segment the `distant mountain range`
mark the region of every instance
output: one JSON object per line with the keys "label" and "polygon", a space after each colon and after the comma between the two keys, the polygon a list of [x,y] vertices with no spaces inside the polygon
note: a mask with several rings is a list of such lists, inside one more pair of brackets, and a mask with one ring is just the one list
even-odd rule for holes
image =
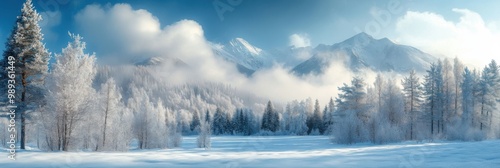
{"label": "distant mountain range", "polygon": [[[393,71],[399,73],[405,73],[412,69],[423,73],[437,58],[429,54],[423,52],[416,48],[409,46],[397,44],[386,38],[376,39],[365,33],[360,33],[346,40],[336,44],[330,45],[321,44],[314,48],[310,47],[295,48],[291,47],[266,51],[251,44],[247,41],[241,38],[236,38],[224,44],[219,44],[211,43],[214,54],[226,60],[235,64],[239,72],[250,76],[256,71],[263,69],[269,68],[276,64],[280,64],[298,76],[311,74],[315,75],[324,73],[334,63],[340,63],[355,72],[366,68],[381,72],[388,71]],[[153,57],[145,60],[135,61],[137,65],[144,65],[142,66],[163,64],[169,61],[169,65],[180,66],[190,66],[179,59],[175,58],[169,58]]]}
{"label": "distant mountain range", "polygon": [[396,44],[387,38],[379,39],[375,39],[371,36],[365,33],[360,33],[340,43],[332,45],[319,45],[314,50],[314,55],[309,59],[293,68],[292,71],[296,74],[301,75],[313,73],[318,74],[323,73],[334,61],[339,61],[352,70],[357,71],[363,68],[368,68],[377,71],[393,71],[401,73],[405,73],[412,69],[421,72],[425,71],[429,67],[431,63],[437,61],[436,58],[413,47],[409,46]]}

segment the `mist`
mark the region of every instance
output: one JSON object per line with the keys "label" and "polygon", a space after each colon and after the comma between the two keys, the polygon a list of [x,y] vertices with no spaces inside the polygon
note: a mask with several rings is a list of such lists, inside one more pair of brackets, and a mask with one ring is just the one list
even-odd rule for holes
{"label": "mist", "polygon": [[[362,70],[355,74],[340,61],[331,62],[330,66],[321,74],[298,76],[292,74],[290,69],[278,64],[274,65],[270,68],[259,70],[249,77],[238,72],[235,64],[224,60],[213,53],[209,42],[205,38],[202,26],[193,20],[182,20],[161,28],[159,20],[146,10],[136,10],[127,4],[118,4],[105,7],[93,4],[86,7],[75,16],[77,22],[85,39],[97,51],[98,63],[106,65],[127,65],[139,60],[157,57],[164,61],[159,65],[150,66],[152,73],[160,79],[172,84],[179,84],[206,82],[213,82],[227,84],[239,90],[245,91],[270,100],[284,102],[309,98],[318,99],[325,104],[331,98],[337,96],[339,86],[349,82],[355,75],[366,79],[369,84],[376,74],[370,70]],[[188,66],[176,66],[172,60],[180,60]]]}

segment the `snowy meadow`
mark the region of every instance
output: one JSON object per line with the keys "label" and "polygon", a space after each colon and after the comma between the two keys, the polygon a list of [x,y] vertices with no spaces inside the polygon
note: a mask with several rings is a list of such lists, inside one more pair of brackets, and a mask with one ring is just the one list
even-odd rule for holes
{"label": "snowy meadow", "polygon": [[156,167],[217,167],[228,168],[261,167],[373,167],[453,167],[457,168],[466,167],[498,167],[500,163],[500,157],[494,154],[500,151],[500,140],[476,142],[451,142],[447,141],[425,142],[418,142],[412,141],[379,145],[374,145],[370,143],[363,143],[352,145],[340,145],[329,142],[328,137],[322,136],[227,136],[212,137],[212,150],[197,149],[195,137],[189,136],[184,138],[181,147],[170,149],[154,149],[142,150],[132,149],[126,152],[43,152],[35,149],[31,150],[19,151],[18,161],[10,161],[4,157],[0,158],[0,164],[1,168],[18,167]]}

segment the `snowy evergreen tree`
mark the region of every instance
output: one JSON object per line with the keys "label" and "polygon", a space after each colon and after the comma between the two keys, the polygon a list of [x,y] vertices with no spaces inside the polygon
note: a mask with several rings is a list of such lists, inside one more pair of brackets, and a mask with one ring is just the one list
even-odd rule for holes
{"label": "snowy evergreen tree", "polygon": [[331,124],[332,126],[334,122],[334,118],[335,106],[333,98],[330,98],[330,100],[327,107],[326,105],[325,108],[323,116],[323,120],[324,126],[323,125],[324,130],[323,133],[328,134],[331,129]]}
{"label": "snowy evergreen tree", "polygon": [[214,113],[214,118],[212,124],[212,133],[215,135],[220,135],[226,133],[227,117],[226,119],[227,115],[219,108],[217,108],[215,114]]}
{"label": "snowy evergreen tree", "polygon": [[269,101],[264,112],[262,120],[261,130],[274,132],[278,131],[280,125],[279,120],[279,115],[277,111],[275,111],[271,101]]}
{"label": "snowy evergreen tree", "polygon": [[333,127],[332,134],[332,140],[338,143],[348,144],[365,141],[367,140],[367,131],[366,126],[368,122],[369,118],[367,112],[366,96],[365,85],[363,79],[356,77],[351,81],[351,85],[344,84],[344,86],[339,88],[340,92],[337,99],[336,99],[338,118]]}
{"label": "snowy evergreen tree", "polygon": [[196,131],[197,128],[200,127],[200,121],[201,121],[199,116],[198,111],[194,111],[193,114],[193,115],[190,126],[191,131]]}
{"label": "snowy evergreen tree", "polygon": [[207,110],[205,114],[205,120],[204,121],[211,123],[212,120],[211,119],[209,110]]}
{"label": "snowy evergreen tree", "polygon": [[233,132],[234,134],[247,135],[251,135],[253,132],[253,122],[255,122],[253,119],[251,110],[245,109],[236,109],[236,111],[233,116],[232,121],[234,128]]}
{"label": "snowy evergreen tree", "polygon": [[474,140],[482,139],[482,135],[480,138],[478,135],[478,131],[475,131],[480,129],[480,117],[478,112],[479,106],[480,95],[479,82],[479,76],[476,71],[472,71],[467,68],[465,68],[463,75],[463,80],[461,83],[462,108],[461,123],[461,128],[458,130],[463,134],[462,137],[457,137],[460,139],[467,140],[471,140],[476,139]]}
{"label": "snowy evergreen tree", "polygon": [[344,86],[339,88],[340,93],[341,92],[336,100],[338,110],[341,112],[353,111],[358,118],[366,121],[367,120],[366,107],[367,109],[365,100],[366,96],[365,85],[364,80],[358,77],[355,77],[351,82],[350,86],[344,84]]}
{"label": "snowy evergreen tree", "polygon": [[252,113],[254,112],[249,109],[243,111],[243,117],[244,119],[242,124],[243,126],[243,135],[251,135],[255,133],[255,128],[254,123],[255,125],[258,120],[256,120],[254,114]]}
{"label": "snowy evergreen tree", "polygon": [[425,77],[424,87],[425,87],[424,93],[425,97],[426,114],[424,117],[428,122],[430,126],[430,132],[432,136],[441,131],[440,126],[442,121],[441,117],[443,113],[443,89],[442,68],[442,64],[440,60],[437,64],[432,64]]}
{"label": "snowy evergreen tree", "polygon": [[227,134],[234,134],[235,130],[236,130],[236,126],[235,123],[232,122],[232,118],[229,112],[225,112],[225,117],[226,121],[224,127],[224,133]]}
{"label": "snowy evergreen tree", "polygon": [[[11,56],[15,58],[15,65],[14,63],[16,79],[16,102],[18,107],[17,111],[20,118],[21,133],[20,136],[20,148],[25,150],[26,136],[26,119],[29,119],[29,115],[25,112],[34,110],[43,104],[44,88],[44,79],[47,73],[48,69],[49,54],[42,42],[43,36],[38,22],[42,20],[41,16],[37,12],[34,7],[31,0],[27,0],[23,5],[20,16],[17,17],[16,23],[6,43],[6,48],[3,54],[2,70],[0,76],[5,80],[8,69],[6,69],[9,60],[8,57]],[[2,81],[2,84],[7,83]]]}
{"label": "snowy evergreen tree", "polygon": [[480,100],[480,129],[485,130],[489,132],[493,131],[492,128],[494,115],[493,115],[496,111],[498,102],[500,102],[500,79],[499,68],[495,60],[492,60],[490,64],[483,69],[480,82],[480,90],[479,94]]}
{"label": "snowy evergreen tree", "polygon": [[235,113],[234,114],[231,122],[234,127],[234,133],[238,134],[242,133],[244,128],[243,124],[244,122],[243,109],[236,109]]}
{"label": "snowy evergreen tree", "polygon": [[309,130],[309,133],[313,132],[311,131],[315,131],[319,132],[323,129],[322,127],[323,123],[321,110],[320,107],[319,102],[317,99],[315,102],[314,110],[313,114],[311,118],[311,126]]}
{"label": "snowy evergreen tree", "polygon": [[406,115],[407,115],[409,119],[410,135],[409,139],[413,140],[415,137],[415,128],[417,119],[420,117],[421,107],[423,101],[422,99],[423,89],[415,71],[413,69],[411,72],[410,70],[410,75],[402,80],[403,90],[406,108],[405,107]]}
{"label": "snowy evergreen tree", "polygon": [[325,105],[324,109],[323,107],[322,117],[322,121],[321,125],[320,134],[325,134],[325,133],[327,130],[329,126],[331,121],[333,121],[328,109],[328,106]]}

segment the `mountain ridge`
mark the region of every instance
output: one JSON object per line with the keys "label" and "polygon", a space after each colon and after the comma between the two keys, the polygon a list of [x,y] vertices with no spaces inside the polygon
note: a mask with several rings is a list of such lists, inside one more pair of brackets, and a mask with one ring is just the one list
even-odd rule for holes
{"label": "mountain ridge", "polygon": [[436,58],[431,55],[421,51],[413,47],[404,45],[397,44],[386,38],[376,39],[365,33],[360,33],[339,43],[331,45],[319,45],[315,48],[315,52],[311,58],[298,65],[292,69],[293,73],[298,75],[315,74],[321,74],[334,62],[339,62],[354,71],[357,71],[363,68],[368,68],[377,71],[394,71],[399,73],[403,73],[413,69],[420,72],[425,71],[432,62],[436,61]]}

